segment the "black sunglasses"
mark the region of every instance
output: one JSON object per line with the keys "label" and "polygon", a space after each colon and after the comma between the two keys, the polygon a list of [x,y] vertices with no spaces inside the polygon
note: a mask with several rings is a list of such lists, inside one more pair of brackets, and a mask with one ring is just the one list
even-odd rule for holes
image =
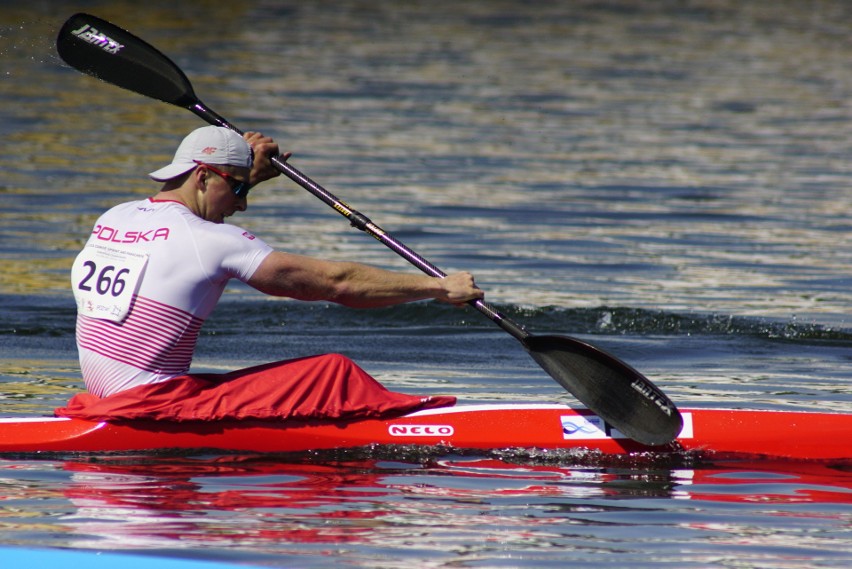
{"label": "black sunglasses", "polygon": [[197,160],[193,160],[196,164],[204,166],[224,179],[229,185],[237,198],[243,198],[247,196],[250,189],[250,185],[248,182],[239,180],[234,176],[215,167],[209,164],[201,162]]}

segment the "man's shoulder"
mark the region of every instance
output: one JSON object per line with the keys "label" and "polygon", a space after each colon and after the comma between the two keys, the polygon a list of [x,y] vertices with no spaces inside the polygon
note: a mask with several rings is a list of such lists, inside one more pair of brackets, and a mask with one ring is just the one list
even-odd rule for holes
{"label": "man's shoulder", "polygon": [[111,207],[102,214],[104,215],[130,215],[152,213],[161,209],[161,204],[152,201],[146,198],[128,201],[117,204]]}
{"label": "man's shoulder", "polygon": [[241,226],[225,223],[215,223],[202,220],[202,224],[203,230],[219,236],[223,239],[243,241],[248,242],[253,242],[259,244],[263,243],[262,240]]}
{"label": "man's shoulder", "polygon": [[144,207],[145,205],[150,203],[149,200],[145,199],[140,200],[138,199],[122,202],[114,205],[107,210],[107,213],[113,211],[118,211],[128,209],[134,209],[138,207]]}
{"label": "man's shoulder", "polygon": [[115,225],[125,229],[129,228],[134,229],[156,227],[168,228],[169,232],[197,242],[203,247],[229,249],[235,247],[242,249],[246,247],[250,249],[257,247],[262,248],[268,247],[263,240],[241,226],[227,223],[216,223],[203,219],[179,202],[142,199],[117,204],[102,215],[99,224]]}
{"label": "man's shoulder", "polygon": [[263,240],[241,226],[227,223],[215,223],[191,214],[184,217],[187,227],[193,235],[195,240],[206,247],[229,249],[235,247],[239,249],[259,247],[268,247]]}

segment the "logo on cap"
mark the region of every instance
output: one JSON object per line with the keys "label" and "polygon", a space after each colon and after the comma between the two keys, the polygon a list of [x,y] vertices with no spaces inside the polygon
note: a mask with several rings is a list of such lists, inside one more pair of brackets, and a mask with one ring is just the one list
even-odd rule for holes
{"label": "logo on cap", "polygon": [[201,150],[201,153],[206,155],[210,155],[214,154],[217,150],[217,149],[218,148],[209,146]]}

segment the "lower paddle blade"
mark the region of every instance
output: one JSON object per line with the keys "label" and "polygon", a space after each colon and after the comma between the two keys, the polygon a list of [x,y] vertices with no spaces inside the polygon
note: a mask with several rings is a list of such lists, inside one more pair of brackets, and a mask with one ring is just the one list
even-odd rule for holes
{"label": "lower paddle blade", "polygon": [[671,400],[644,376],[625,363],[591,345],[576,339],[562,336],[531,336],[522,341],[533,358],[560,384],[591,410],[613,427],[632,439],[644,444],[659,445],[673,441],[681,431],[683,424],[682,417]]}
{"label": "lower paddle blade", "polygon": [[57,39],[57,49],[60,56],[65,62],[80,71],[122,88],[188,109],[198,101],[189,81],[183,72],[167,57],[151,45],[123,29],[97,17],[79,12],[68,19],[59,32]]}

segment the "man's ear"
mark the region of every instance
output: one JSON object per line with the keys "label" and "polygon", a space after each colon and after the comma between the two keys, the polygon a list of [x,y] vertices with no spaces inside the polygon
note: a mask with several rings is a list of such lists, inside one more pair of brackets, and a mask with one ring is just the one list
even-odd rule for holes
{"label": "man's ear", "polygon": [[206,182],[208,177],[208,173],[206,169],[199,167],[194,170],[193,175],[195,182],[196,188],[202,191],[202,192],[206,192]]}

